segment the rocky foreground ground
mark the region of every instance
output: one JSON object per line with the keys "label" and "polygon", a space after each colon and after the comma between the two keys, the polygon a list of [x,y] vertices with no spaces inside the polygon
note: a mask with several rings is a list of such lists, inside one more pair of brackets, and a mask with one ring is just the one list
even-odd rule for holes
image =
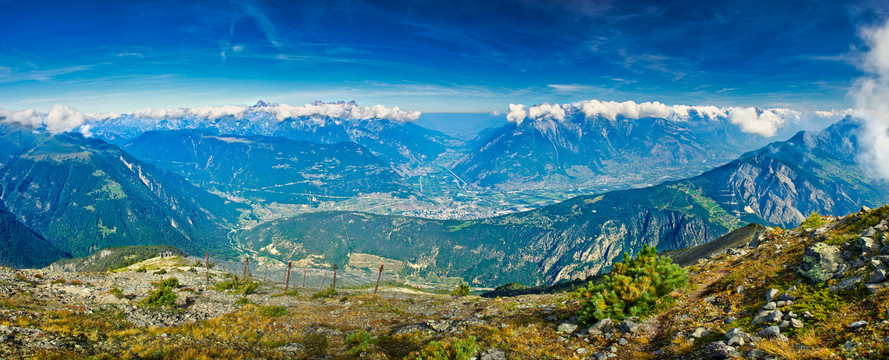
{"label": "rocky foreground ground", "polygon": [[[691,276],[688,286],[672,294],[662,310],[643,319],[600,320],[592,324],[580,324],[574,315],[582,304],[566,295],[528,295],[506,298],[458,297],[428,293],[403,287],[384,287],[374,296],[371,289],[338,289],[336,294],[301,288],[286,293],[279,284],[259,283],[255,289],[219,290],[218,284],[232,280],[215,271],[208,287],[203,268],[177,258],[152,259],[119,272],[88,273],[0,268],[0,358],[116,358],[188,359],[197,358],[437,358],[520,359],[735,358],[771,359],[824,358],[889,358],[889,292],[885,291],[889,261],[889,206],[836,218],[818,218],[795,230],[772,229],[723,253],[713,255],[687,268]],[[142,304],[160,281],[174,277],[179,280],[173,291],[177,298],[169,307]]]}

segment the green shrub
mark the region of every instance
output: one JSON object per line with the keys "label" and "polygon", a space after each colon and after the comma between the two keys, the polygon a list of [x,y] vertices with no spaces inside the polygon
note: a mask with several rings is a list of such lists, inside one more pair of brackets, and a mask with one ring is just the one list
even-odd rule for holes
{"label": "green shrub", "polygon": [[248,280],[244,281],[235,275],[231,274],[228,274],[228,279],[213,285],[213,288],[219,291],[227,291],[233,294],[248,295],[254,293],[259,286],[257,282]]}
{"label": "green shrub", "polygon": [[357,355],[363,353],[368,352],[373,342],[372,336],[368,333],[364,331],[360,331],[349,334],[346,338],[345,343],[352,346],[347,352],[352,355]]}
{"label": "green shrub", "polygon": [[837,311],[844,306],[842,299],[839,295],[831,291],[825,285],[815,286],[810,286],[804,283],[796,285],[797,289],[794,293],[796,299],[791,307],[793,311],[801,314],[807,311],[811,313],[818,322],[823,322],[829,319]]}
{"label": "green shrub", "polygon": [[315,293],[312,295],[312,299],[324,298],[328,298],[338,295],[337,291],[332,287],[334,286],[330,286],[325,289]]}
{"label": "green shrub", "polygon": [[139,302],[144,305],[161,307],[159,306],[172,306],[178,298],[178,296],[174,291],[178,286],[179,282],[177,278],[171,277],[160,282],[152,283],[158,288],[150,292],[148,296]]}
{"label": "green shrub", "polygon": [[450,294],[453,296],[458,297],[462,297],[470,294],[470,289],[467,283],[460,283]]}
{"label": "green shrub", "polygon": [[51,284],[65,284],[67,281],[64,279],[56,279],[51,282]]}
{"label": "green shrub", "polygon": [[615,264],[610,274],[605,276],[603,281],[598,284],[591,283],[586,287],[575,290],[570,297],[583,300],[579,316],[581,322],[587,324],[606,318],[621,320],[631,316],[643,316],[671,303],[671,298],[665,297],[673,290],[686,284],[688,279],[686,271],[671,261],[670,257],[658,256],[655,248],[645,245],[636,260],[625,254],[622,262]]}
{"label": "green shrub", "polygon": [[813,212],[801,223],[799,227],[803,229],[814,228],[818,228],[822,226],[826,223],[824,219],[817,212]]}
{"label": "green shrub", "polygon": [[270,317],[278,317],[283,316],[289,314],[289,310],[283,306],[278,306],[272,305],[274,306],[264,306],[258,309],[258,313],[265,316]]}
{"label": "green shrub", "polygon": [[304,352],[305,358],[313,359],[314,358],[322,358],[326,357],[328,348],[328,339],[326,335],[322,334],[306,334],[301,341],[301,342],[304,347]]}
{"label": "green shrub", "polygon": [[292,296],[297,297],[295,296],[300,296],[300,294],[298,290],[295,289],[286,291],[276,294],[271,295],[272,298],[273,297]]}
{"label": "green shrub", "polygon": [[418,354],[412,354],[409,359],[424,360],[467,360],[471,358],[479,348],[476,342],[476,338],[472,336],[466,339],[459,339],[452,341],[445,340],[443,341],[434,341],[430,343]]}
{"label": "green shrub", "polygon": [[110,289],[109,292],[117,298],[119,299],[124,297],[123,294],[123,290],[115,286]]}
{"label": "green shrub", "polygon": [[167,273],[166,269],[162,269],[154,273],[155,274],[162,275]]}
{"label": "green shrub", "polygon": [[248,298],[246,297],[241,297],[240,299],[236,301],[237,306],[238,305],[241,305],[256,304]]}

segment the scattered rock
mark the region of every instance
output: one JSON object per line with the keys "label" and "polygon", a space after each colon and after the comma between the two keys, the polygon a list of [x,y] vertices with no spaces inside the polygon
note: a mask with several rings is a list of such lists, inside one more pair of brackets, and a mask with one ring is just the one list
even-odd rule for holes
{"label": "scattered rock", "polygon": [[584,355],[589,353],[589,350],[583,347],[579,348],[575,351],[577,354]]}
{"label": "scattered rock", "polygon": [[773,310],[777,309],[777,304],[774,302],[769,302],[761,308],[764,310]]}
{"label": "scattered rock", "polygon": [[869,280],[870,283],[880,283],[884,282],[887,278],[887,273],[885,270],[881,269],[876,269],[872,274]]}
{"label": "scattered rock", "polygon": [[780,293],[780,291],[776,289],[770,289],[766,291],[765,295],[765,299],[767,303],[773,301]]}
{"label": "scattered rock", "polygon": [[777,326],[772,325],[774,326],[768,326],[764,328],[760,331],[758,333],[759,336],[765,338],[772,338],[776,337],[781,334],[780,333],[780,328]]}
{"label": "scattered rock", "polygon": [[845,280],[836,285],[830,286],[829,289],[831,291],[840,291],[852,289],[855,285],[862,280],[862,277],[854,277]]}
{"label": "scattered rock", "polygon": [[557,332],[562,334],[567,333],[573,333],[578,327],[578,325],[573,323],[566,322],[561,324],[557,327]]}
{"label": "scattered rock", "polygon": [[[875,241],[871,237],[865,236],[858,239],[855,244],[862,251],[870,254],[874,254],[878,252],[881,244]],[[869,230],[873,230],[872,226]],[[872,236],[872,234],[868,236]]]}
{"label": "scattered rock", "polygon": [[790,320],[790,326],[797,329],[802,328],[804,327],[804,323],[800,320],[794,318]]}
{"label": "scattered rock", "polygon": [[[801,275],[813,283],[820,283],[832,278],[838,267],[843,262],[838,248],[821,242],[818,242],[806,247],[800,267],[799,271]],[[770,292],[775,289],[769,289]],[[766,300],[771,301],[771,299]]]}
{"label": "scattered rock", "polygon": [[847,325],[847,328],[854,330],[867,326],[870,323],[866,322],[868,321],[860,320]]}
{"label": "scattered rock", "polygon": [[506,357],[504,351],[496,348],[490,348],[480,354],[478,358],[480,360],[506,360]]}
{"label": "scattered rock", "polygon": [[719,341],[708,344],[705,350],[711,359],[729,359],[738,357],[741,355],[734,348],[728,345],[724,341]]}
{"label": "scattered rock", "polygon": [[705,337],[711,333],[710,331],[702,327],[697,327],[690,335],[690,337],[695,338],[695,339]]}
{"label": "scattered rock", "polygon": [[623,321],[620,325],[620,330],[624,332],[625,333],[634,333],[638,330],[641,325],[635,322],[628,319]]}
{"label": "scattered rock", "polygon": [[744,339],[747,335],[740,330],[740,328],[734,328],[726,333],[726,344],[733,346],[743,346],[745,343],[745,339]]}
{"label": "scattered rock", "polygon": [[771,323],[779,321],[783,319],[783,313],[779,310],[763,310],[757,314],[751,322],[752,325],[755,325],[763,323]]}

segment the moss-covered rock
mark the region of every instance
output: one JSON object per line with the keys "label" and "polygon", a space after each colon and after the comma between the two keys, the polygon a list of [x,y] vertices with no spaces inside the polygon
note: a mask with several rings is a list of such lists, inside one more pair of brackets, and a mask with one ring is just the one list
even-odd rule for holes
{"label": "moss-covered rock", "polygon": [[813,283],[820,283],[831,279],[841,263],[843,262],[840,251],[836,246],[829,245],[821,242],[818,242],[806,247],[799,270],[801,275]]}

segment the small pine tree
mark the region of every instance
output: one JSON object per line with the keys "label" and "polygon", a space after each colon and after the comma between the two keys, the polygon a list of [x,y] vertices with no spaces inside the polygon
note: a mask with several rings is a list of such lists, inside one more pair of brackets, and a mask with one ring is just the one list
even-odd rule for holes
{"label": "small pine tree", "polygon": [[631,316],[643,316],[654,310],[667,294],[686,283],[688,278],[685,270],[673,263],[669,257],[658,256],[655,248],[645,245],[635,260],[625,253],[622,262],[615,264],[611,273],[605,276],[603,281],[596,285],[589,283],[587,287],[577,289],[572,293],[572,297],[583,300],[582,308],[579,315],[580,321],[587,324],[606,318],[621,320]]}
{"label": "small pine tree", "polygon": [[452,296],[458,297],[462,297],[470,294],[471,291],[469,286],[465,283],[460,283],[451,293]]}

